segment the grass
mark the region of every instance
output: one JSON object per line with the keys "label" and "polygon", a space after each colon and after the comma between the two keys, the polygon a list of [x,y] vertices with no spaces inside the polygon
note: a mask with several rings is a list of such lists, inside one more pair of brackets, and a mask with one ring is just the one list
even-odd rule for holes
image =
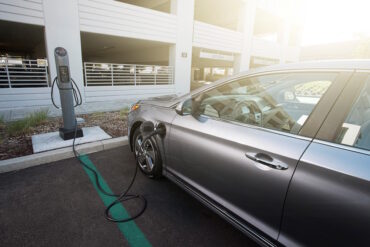
{"label": "grass", "polygon": [[106,113],[102,112],[95,112],[91,114],[91,117],[94,118],[100,118],[104,117],[104,114]]}
{"label": "grass", "polygon": [[[128,107],[124,107],[126,108],[122,108],[119,112],[119,118],[122,120],[126,120],[127,118],[128,112],[129,114],[130,108]],[[104,119],[106,114],[108,113],[106,112],[93,112],[95,113],[91,113],[91,118],[95,120]]]}
{"label": "grass", "polygon": [[[5,125],[4,117],[2,116],[0,116],[0,131]],[[0,144],[2,144],[4,139],[2,132],[0,134]]]}
{"label": "grass", "polygon": [[48,111],[46,110],[42,110],[44,111],[39,111],[32,113],[28,116],[26,118],[9,123],[6,128],[6,131],[9,136],[14,136],[23,135],[29,133],[31,128],[39,125],[46,122],[47,117],[48,115]]}
{"label": "grass", "polygon": [[35,112],[31,114],[30,115],[27,119],[28,119],[30,126],[30,127],[34,127],[46,122],[46,120],[48,117],[48,110],[43,110],[41,111]]}

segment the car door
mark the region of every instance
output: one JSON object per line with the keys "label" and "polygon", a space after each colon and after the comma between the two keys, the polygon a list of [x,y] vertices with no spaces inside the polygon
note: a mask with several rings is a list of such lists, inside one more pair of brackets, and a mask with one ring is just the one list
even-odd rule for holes
{"label": "car door", "polygon": [[[223,213],[233,217],[247,232],[258,228],[276,241],[278,235],[283,205],[288,186],[298,160],[311,141],[311,133],[315,133],[349,76],[352,72],[281,72],[262,75],[258,75],[236,79],[196,95],[190,101],[192,114],[175,116],[170,133],[166,171],[172,176],[186,183],[191,190],[199,192],[201,196],[210,200],[212,204],[224,209]],[[316,91],[314,97],[308,98],[305,94]]]}
{"label": "car door", "polygon": [[370,227],[370,87],[370,73],[362,72],[353,77],[346,87],[325,121],[313,142],[304,154],[300,161],[292,180],[287,197],[279,241],[288,246],[302,245],[307,246],[360,246],[369,245],[370,239],[369,231]]}

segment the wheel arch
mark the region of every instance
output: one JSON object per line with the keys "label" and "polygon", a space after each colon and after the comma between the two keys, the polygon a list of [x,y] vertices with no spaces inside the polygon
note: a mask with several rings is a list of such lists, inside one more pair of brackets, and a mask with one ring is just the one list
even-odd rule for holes
{"label": "wheel arch", "polygon": [[129,139],[130,137],[129,141],[130,139],[130,148],[132,152],[133,150],[133,137],[135,132],[137,128],[139,128],[142,123],[142,121],[138,121],[133,124],[131,129]]}

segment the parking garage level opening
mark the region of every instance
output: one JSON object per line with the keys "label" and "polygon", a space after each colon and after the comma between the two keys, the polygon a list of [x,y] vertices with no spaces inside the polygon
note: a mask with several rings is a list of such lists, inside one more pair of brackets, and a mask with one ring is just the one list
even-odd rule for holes
{"label": "parking garage level opening", "polygon": [[50,86],[50,81],[46,56],[44,32],[44,27],[34,25],[4,21],[0,21],[0,88],[22,88],[45,87]]}
{"label": "parking garage level opening", "polygon": [[85,86],[129,86],[152,85],[166,85],[174,83],[173,73],[173,67],[169,65],[169,53],[170,45],[165,43],[142,40],[82,32],[81,37],[82,54],[84,65]]}

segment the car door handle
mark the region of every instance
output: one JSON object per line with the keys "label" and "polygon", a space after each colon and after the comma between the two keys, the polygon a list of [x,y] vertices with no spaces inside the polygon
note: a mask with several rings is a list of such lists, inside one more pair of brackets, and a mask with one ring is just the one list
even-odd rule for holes
{"label": "car door handle", "polygon": [[282,162],[275,159],[274,159],[268,155],[263,153],[245,153],[246,157],[251,160],[256,162],[274,169],[280,170],[284,170],[288,169],[288,165]]}

